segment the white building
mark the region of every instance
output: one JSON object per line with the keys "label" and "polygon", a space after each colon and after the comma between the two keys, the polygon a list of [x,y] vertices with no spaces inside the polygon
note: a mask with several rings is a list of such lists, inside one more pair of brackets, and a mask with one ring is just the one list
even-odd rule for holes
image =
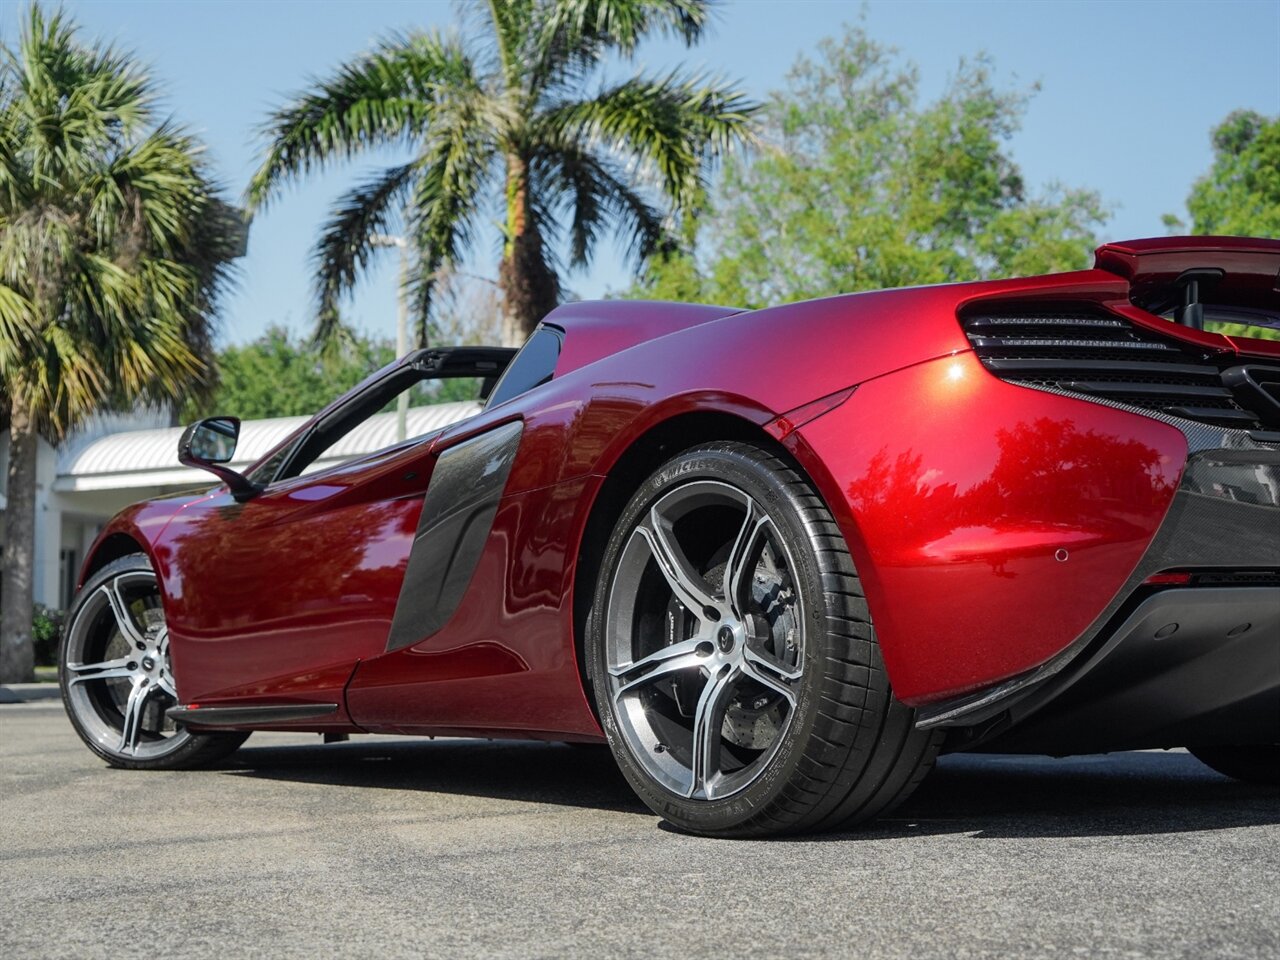
{"label": "white building", "polygon": [[[97,417],[57,449],[41,440],[38,447],[34,600],[51,607],[65,610],[73,597],[79,567],[101,528],[117,511],[140,500],[211,487],[215,481],[207,472],[181,466],[175,457],[182,427],[170,427],[167,413]],[[353,457],[375,452],[396,442],[396,413],[374,415],[351,432],[308,469],[308,473],[321,470]],[[244,422],[232,468],[242,469],[253,463],[307,420],[306,416]],[[473,415],[481,408],[477,402],[464,402],[409,408],[406,435],[421,436]],[[0,512],[5,509],[4,485],[7,475],[8,437],[0,440]]]}

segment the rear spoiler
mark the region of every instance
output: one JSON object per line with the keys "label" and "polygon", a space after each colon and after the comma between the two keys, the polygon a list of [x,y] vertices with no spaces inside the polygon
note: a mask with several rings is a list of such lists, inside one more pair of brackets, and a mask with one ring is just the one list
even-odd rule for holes
{"label": "rear spoiler", "polygon": [[1152,313],[1163,314],[1172,308],[1175,321],[1193,328],[1203,329],[1204,303],[1265,311],[1274,316],[1260,315],[1249,320],[1252,324],[1280,329],[1280,240],[1231,237],[1168,237],[1109,243],[1096,249],[1095,267],[1122,277],[1130,283],[1130,300]]}

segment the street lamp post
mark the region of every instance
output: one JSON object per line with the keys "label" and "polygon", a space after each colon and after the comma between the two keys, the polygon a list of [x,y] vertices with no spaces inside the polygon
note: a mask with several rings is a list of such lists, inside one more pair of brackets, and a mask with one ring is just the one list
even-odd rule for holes
{"label": "street lamp post", "polygon": [[[402,358],[408,353],[408,315],[407,288],[409,276],[409,265],[407,244],[404,236],[381,234],[375,234],[370,237],[370,244],[375,247],[396,247],[399,251],[399,275],[396,346],[397,357]],[[401,392],[397,399],[397,442],[405,441],[407,433],[407,414],[409,403],[409,390]]]}

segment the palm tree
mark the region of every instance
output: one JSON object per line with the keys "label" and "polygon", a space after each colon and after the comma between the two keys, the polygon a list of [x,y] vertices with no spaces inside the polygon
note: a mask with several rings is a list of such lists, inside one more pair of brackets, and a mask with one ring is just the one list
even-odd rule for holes
{"label": "palm tree", "polygon": [[208,317],[236,240],[228,208],[217,201],[194,140],[174,124],[156,120],[152,83],[132,58],[110,47],[81,43],[73,23],[31,4],[16,49],[0,46],[0,387],[10,439],[0,610],[0,682],[30,678],[37,436],[56,442],[93,412],[179,399],[210,384]]}
{"label": "palm tree", "polygon": [[412,146],[414,158],[363,182],[339,199],[315,248],[319,308],[316,339],[329,343],[340,331],[337,306],[372,256],[371,239],[399,217],[417,255],[411,283],[420,342],[425,342],[433,285],[472,243],[478,222],[502,203],[503,248],[499,274],[509,339],[523,337],[558,302],[561,291],[557,244],[564,240],[574,266],[588,262],[602,236],[616,229],[627,251],[640,262],[669,240],[672,217],[694,211],[704,193],[707,162],[748,137],[755,105],[726,83],[677,70],[660,76],[635,76],[584,95],[583,89],[610,51],[629,56],[641,40],[657,31],[675,35],[691,46],[701,37],[710,17],[711,0],[491,0],[469,6],[471,36],[440,32],[395,36],[308,90],[272,115],[264,130],[271,143],[247,193],[250,208],[262,207],[288,180],[375,148]]}

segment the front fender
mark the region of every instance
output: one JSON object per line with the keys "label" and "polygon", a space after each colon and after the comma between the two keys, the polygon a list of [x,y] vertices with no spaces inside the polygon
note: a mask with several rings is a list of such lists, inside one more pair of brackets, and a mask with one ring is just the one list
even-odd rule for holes
{"label": "front fender", "polygon": [[175,516],[197,497],[182,496],[140,502],[127,507],[114,516],[101,530],[88,550],[80,569],[77,585],[78,590],[94,572],[110,561],[141,549],[149,558],[163,587],[167,569],[165,550],[158,546],[164,531]]}

